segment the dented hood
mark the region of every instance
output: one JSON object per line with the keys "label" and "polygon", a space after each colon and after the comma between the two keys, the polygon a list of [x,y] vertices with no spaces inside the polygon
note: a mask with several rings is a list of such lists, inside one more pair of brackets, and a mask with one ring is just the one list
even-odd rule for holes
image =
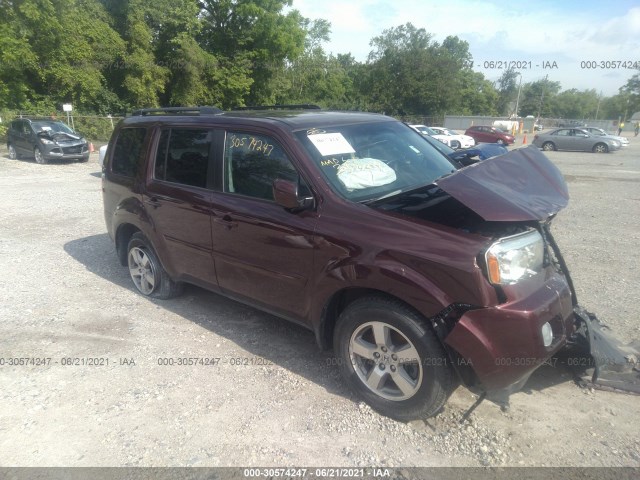
{"label": "dented hood", "polygon": [[506,154],[476,163],[460,170],[438,181],[437,185],[444,191],[488,221],[519,221],[544,220],[568,205],[569,198],[567,185],[560,171],[548,158],[535,147],[514,150]]}

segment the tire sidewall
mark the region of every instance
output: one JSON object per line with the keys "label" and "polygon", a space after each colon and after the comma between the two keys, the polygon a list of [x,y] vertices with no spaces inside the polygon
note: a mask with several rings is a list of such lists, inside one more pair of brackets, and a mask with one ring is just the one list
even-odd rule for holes
{"label": "tire sidewall", "polygon": [[[351,387],[372,407],[387,416],[403,421],[435,414],[442,407],[439,400],[441,388],[446,388],[448,382],[446,376],[452,373],[444,371],[450,367],[444,350],[429,327],[425,328],[416,317],[408,312],[372,304],[359,303],[348,308],[341,316],[334,335],[334,348],[337,355],[341,373]],[[417,392],[410,399],[399,401],[387,400],[374,393],[362,382],[351,363],[349,352],[349,342],[354,331],[361,325],[374,320],[385,322],[402,332],[414,345],[420,356],[422,367],[422,382]]]}
{"label": "tire sidewall", "polygon": [[35,147],[34,150],[34,158],[37,164],[46,164],[47,162],[43,155],[41,150],[39,147]]}
{"label": "tire sidewall", "polygon": [[[595,145],[592,150],[595,153],[608,153],[608,148],[605,144],[599,143]],[[600,151],[599,148],[602,148]]]}
{"label": "tire sidewall", "polygon": [[134,234],[128,244],[127,249],[127,268],[129,268],[129,256],[132,249],[137,247],[145,252],[153,266],[152,268],[154,276],[154,288],[152,292],[148,294],[146,294],[139,289],[131,277],[132,282],[137,292],[143,296],[152,297],[160,291],[162,287],[162,267],[157,256],[145,238],[140,234]]}

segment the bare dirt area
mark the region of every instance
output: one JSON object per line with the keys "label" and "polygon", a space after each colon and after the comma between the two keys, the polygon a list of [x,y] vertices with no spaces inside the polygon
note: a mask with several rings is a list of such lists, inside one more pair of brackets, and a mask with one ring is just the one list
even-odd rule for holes
{"label": "bare dirt area", "polygon": [[[346,390],[330,353],[318,351],[312,333],[274,317],[191,286],[180,299],[153,301],[137,294],[106,233],[102,209],[100,171],[95,155],[86,163],[40,165],[28,160],[11,161],[0,151],[0,466],[625,466],[640,467],[640,397],[578,388],[564,369],[544,365],[512,399],[507,413],[488,401],[481,404],[465,424],[458,421],[476,397],[459,387],[441,414],[432,419],[403,424],[378,415]],[[640,338],[640,136],[625,150],[609,154],[550,152],[549,156],[566,176],[572,199],[554,222],[554,231],[573,275],[580,303],[608,323],[622,340]],[[181,359],[198,359],[195,365],[180,365]],[[26,364],[10,365],[10,359],[27,359]]]}

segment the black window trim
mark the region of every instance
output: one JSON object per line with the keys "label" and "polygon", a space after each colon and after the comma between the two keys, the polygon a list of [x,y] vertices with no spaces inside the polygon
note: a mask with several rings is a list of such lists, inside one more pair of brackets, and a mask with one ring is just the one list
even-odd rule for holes
{"label": "black window trim", "polygon": [[[219,127],[210,125],[188,124],[158,124],[154,130],[151,140],[152,144],[147,169],[149,181],[184,188],[203,190],[209,192],[216,191],[215,175],[217,170],[216,153],[217,134],[220,129]],[[157,159],[157,153],[162,133],[167,130],[170,132],[165,153],[165,177],[166,175],[166,156],[170,143],[172,130],[206,130],[212,133],[212,141],[209,149],[207,169],[207,175],[205,187],[202,187],[156,178],[155,173],[155,167]]]}

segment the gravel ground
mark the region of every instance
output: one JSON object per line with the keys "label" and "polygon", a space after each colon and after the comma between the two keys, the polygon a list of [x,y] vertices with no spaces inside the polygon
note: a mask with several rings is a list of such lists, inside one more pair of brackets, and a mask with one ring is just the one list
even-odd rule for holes
{"label": "gravel ground", "polygon": [[[476,398],[464,388],[458,388],[442,413],[433,419],[402,424],[381,416],[353,397],[343,384],[330,354],[318,351],[312,333],[271,316],[191,286],[180,299],[154,302],[135,293],[126,270],[117,263],[113,246],[105,233],[97,155],[86,164],[38,165],[29,161],[10,161],[0,149],[0,347],[0,358],[22,357],[52,359],[43,365],[0,366],[0,466],[607,466],[640,466],[640,397],[578,388],[565,370],[545,366],[538,370],[522,391],[511,398],[511,409],[505,413],[489,402],[482,403],[464,425],[459,419]],[[623,151],[605,155],[553,152],[548,155],[566,175],[572,197],[570,205],[556,220],[553,228],[572,272],[581,304],[610,324],[621,339],[640,338],[637,286],[640,282],[640,138],[631,138],[632,144]],[[218,358],[217,365],[172,366],[159,364],[164,358]],[[97,359],[98,365],[65,365],[70,358]]]}

